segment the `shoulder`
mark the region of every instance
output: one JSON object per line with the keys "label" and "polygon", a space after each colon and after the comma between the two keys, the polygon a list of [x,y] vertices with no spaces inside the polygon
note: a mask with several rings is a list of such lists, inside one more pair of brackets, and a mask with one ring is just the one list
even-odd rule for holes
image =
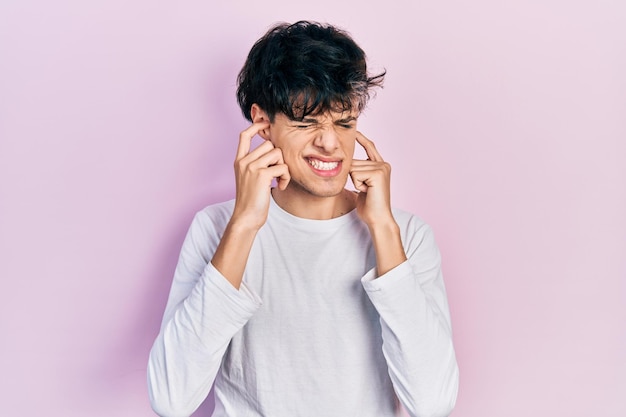
{"label": "shoulder", "polygon": [[424,231],[429,230],[430,232],[430,226],[422,219],[418,216],[410,212],[397,208],[393,208],[392,212],[395,219],[398,224],[403,231],[415,231],[420,230]]}
{"label": "shoulder", "polygon": [[407,251],[428,248],[436,248],[436,245],[432,228],[420,217],[410,212],[397,208],[393,208],[393,215],[400,228],[402,240]]}
{"label": "shoulder", "polygon": [[226,224],[231,218],[234,207],[235,199],[223,202],[210,205],[205,207],[201,210],[196,213],[194,220],[201,223],[209,222],[216,223],[222,223]]}
{"label": "shoulder", "polygon": [[181,251],[177,271],[181,271],[182,275],[176,273],[181,277],[186,276],[195,277],[199,276],[206,265],[212,257],[215,250],[219,243],[224,230],[230,218],[230,214],[234,206],[234,202],[226,202],[212,205],[204,208],[196,213],[188,229]]}
{"label": "shoulder", "polygon": [[231,218],[234,207],[234,200],[227,201],[207,206],[195,213],[195,214],[190,227],[190,234],[200,236],[205,239],[209,235],[221,235],[226,226]]}

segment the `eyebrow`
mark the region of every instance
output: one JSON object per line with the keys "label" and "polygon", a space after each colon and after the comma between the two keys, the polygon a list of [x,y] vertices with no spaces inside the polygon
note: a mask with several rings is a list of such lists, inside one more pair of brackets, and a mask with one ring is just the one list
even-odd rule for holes
{"label": "eyebrow", "polygon": [[356,120],[356,117],[352,116],[350,116],[348,117],[334,121],[335,124],[345,124]]}

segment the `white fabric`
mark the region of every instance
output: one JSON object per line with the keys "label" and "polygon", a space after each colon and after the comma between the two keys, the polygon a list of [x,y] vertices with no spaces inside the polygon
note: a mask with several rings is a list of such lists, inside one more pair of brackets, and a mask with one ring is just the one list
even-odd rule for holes
{"label": "white fabric", "polygon": [[280,417],[313,416],[389,417],[399,415],[398,399],[412,416],[444,416],[449,414],[455,402],[458,384],[458,371],[452,341],[449,313],[440,265],[440,257],[430,229],[423,221],[403,211],[394,210],[394,216],[399,224],[408,261],[376,279],[375,255],[368,229],[353,212],[331,220],[312,220],[297,218],[284,211],[272,200],[267,222],[258,233],[251,251],[240,291],[236,289],[209,263],[234,208],[234,201],[207,207],[196,215],[183,245],[160,332],[151,351],[148,368],[148,380],[152,407],[162,417],[188,416],[202,403],[215,381],[215,417]]}

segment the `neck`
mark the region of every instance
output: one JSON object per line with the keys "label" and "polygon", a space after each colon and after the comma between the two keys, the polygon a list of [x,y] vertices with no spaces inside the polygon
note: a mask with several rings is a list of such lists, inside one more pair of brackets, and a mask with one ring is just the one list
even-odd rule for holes
{"label": "neck", "polygon": [[286,190],[272,189],[272,195],[277,205],[287,212],[297,217],[315,220],[327,220],[341,216],[353,210],[356,205],[356,194],[348,190],[344,189],[338,195],[327,197],[321,197],[310,194],[306,194],[298,193],[288,187]]}

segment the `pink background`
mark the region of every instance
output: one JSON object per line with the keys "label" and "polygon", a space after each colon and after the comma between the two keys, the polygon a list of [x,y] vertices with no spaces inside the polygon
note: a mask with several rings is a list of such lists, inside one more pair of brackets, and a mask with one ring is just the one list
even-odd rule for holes
{"label": "pink background", "polygon": [[304,18],[332,22],[348,29],[369,55],[372,69],[388,69],[387,83],[361,119],[360,127],[393,165],[393,204],[420,214],[434,229],[443,254],[462,385],[454,417],[626,416],[626,4],[620,1],[496,1],[384,2],[373,7],[362,1],[161,2],[157,1],[6,1],[0,3],[0,414],[8,416],[151,416],[144,379],[147,355],[158,329],[182,238],[194,212],[208,204],[233,197],[232,163],[238,132],[247,126],[234,102],[235,76],[252,44],[274,21]]}

